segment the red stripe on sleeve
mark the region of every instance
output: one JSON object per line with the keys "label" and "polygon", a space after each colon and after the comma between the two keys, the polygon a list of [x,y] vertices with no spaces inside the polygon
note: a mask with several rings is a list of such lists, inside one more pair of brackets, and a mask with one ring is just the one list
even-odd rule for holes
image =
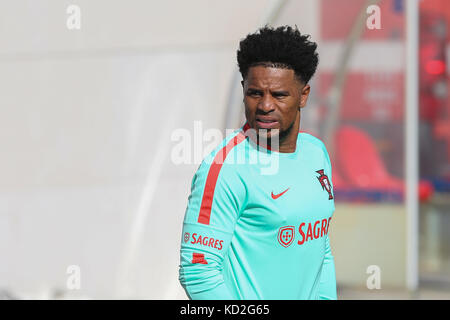
{"label": "red stripe on sleeve", "polygon": [[200,223],[208,225],[210,222],[211,210],[214,194],[215,188],[217,181],[222,165],[231,149],[246,139],[245,133],[245,126],[244,131],[239,132],[235,137],[228,142],[228,144],[217,153],[209,169],[208,175],[207,177],[198,219],[198,223]]}

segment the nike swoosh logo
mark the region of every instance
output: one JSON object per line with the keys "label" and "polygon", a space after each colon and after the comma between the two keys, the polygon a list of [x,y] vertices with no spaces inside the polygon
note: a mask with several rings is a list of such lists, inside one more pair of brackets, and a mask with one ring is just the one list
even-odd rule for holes
{"label": "nike swoosh logo", "polygon": [[289,188],[287,189],[281,193],[276,195],[273,194],[273,190],[271,194],[272,199],[276,199],[280,197],[286,192],[290,189]]}

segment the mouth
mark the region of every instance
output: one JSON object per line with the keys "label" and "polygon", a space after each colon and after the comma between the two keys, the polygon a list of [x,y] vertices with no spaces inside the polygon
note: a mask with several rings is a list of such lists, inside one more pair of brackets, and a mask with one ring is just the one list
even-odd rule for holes
{"label": "mouth", "polygon": [[257,127],[263,129],[272,129],[277,127],[279,123],[276,119],[271,118],[267,117],[257,117],[256,120]]}

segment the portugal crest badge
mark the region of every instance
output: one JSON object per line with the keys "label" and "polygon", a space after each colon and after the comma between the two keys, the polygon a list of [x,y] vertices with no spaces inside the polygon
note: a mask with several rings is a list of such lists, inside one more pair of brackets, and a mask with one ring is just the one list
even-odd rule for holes
{"label": "portugal crest badge", "polygon": [[331,190],[332,187],[327,175],[324,174],[324,169],[320,169],[315,172],[321,174],[319,175],[321,176],[317,177],[323,189],[327,191],[329,196],[329,200],[333,200],[333,196]]}

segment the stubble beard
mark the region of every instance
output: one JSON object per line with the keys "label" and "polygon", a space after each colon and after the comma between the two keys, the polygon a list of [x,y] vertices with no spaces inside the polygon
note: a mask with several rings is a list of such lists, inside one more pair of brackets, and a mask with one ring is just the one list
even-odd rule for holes
{"label": "stubble beard", "polygon": [[259,129],[257,137],[258,141],[258,145],[268,148],[273,151],[279,151],[279,147],[282,142],[287,138],[292,131],[295,124],[295,120],[286,130],[274,129]]}

